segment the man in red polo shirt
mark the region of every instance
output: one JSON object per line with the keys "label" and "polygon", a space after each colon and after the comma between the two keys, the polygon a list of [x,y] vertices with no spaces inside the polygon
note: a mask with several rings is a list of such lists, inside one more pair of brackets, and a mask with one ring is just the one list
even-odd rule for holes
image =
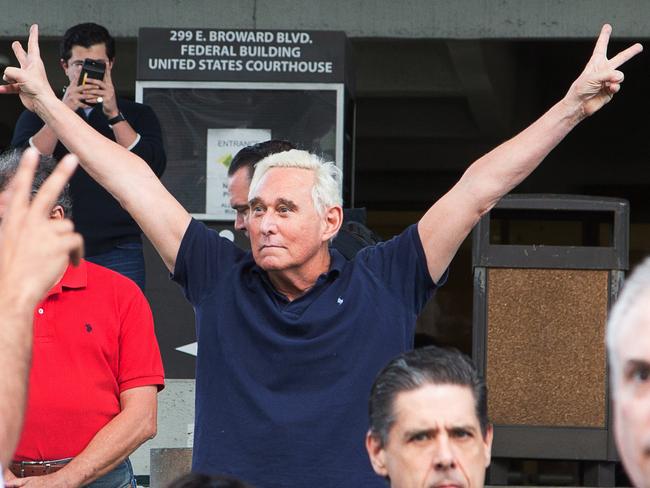
{"label": "man in red polo shirt", "polygon": [[[154,333],[152,315],[147,301],[135,283],[119,274],[82,260],[77,267],[69,265],[60,278],[35,309],[32,364],[24,427],[14,458],[5,474],[7,486],[48,487],[67,487],[90,486],[115,487],[136,486],[127,456],[156,433],[157,394],[164,382],[161,357]],[[0,157],[0,191],[4,191],[17,168],[19,152],[10,152]],[[71,201],[66,187],[51,212],[51,219],[61,219],[70,214]],[[55,165],[52,159],[42,158],[34,179],[33,190],[37,190]]]}
{"label": "man in red polo shirt", "polygon": [[10,191],[0,195],[0,212],[3,216],[0,223],[0,369],[3,373],[0,379],[0,471],[0,487],[4,487],[1,467],[6,466],[12,455],[19,438],[23,416],[31,358],[32,338],[32,312],[36,304],[63,272],[69,262],[78,263],[83,251],[83,241],[80,235],[74,232],[72,222],[49,220],[50,210],[60,191],[69,179],[77,165],[76,157],[67,156],[30,203],[31,184],[38,159],[37,151],[29,150],[21,162]]}

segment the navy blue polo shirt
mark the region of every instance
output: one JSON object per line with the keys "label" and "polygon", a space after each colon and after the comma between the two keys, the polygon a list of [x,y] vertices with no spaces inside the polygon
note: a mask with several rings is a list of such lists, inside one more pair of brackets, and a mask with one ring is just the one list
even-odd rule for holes
{"label": "navy blue polo shirt", "polygon": [[179,283],[195,309],[198,346],[196,381],[196,419],[192,470],[209,474],[228,473],[260,487],[386,487],[385,482],[373,472],[363,443],[368,426],[367,405],[370,388],[378,371],[395,355],[412,348],[416,317],[436,288],[428,272],[423,248],[415,225],[389,241],[361,250],[351,262],[331,249],[331,267],[305,295],[291,302],[273,288],[266,273],[256,265],[250,252],[242,250],[194,219],[185,233],[177,257],[173,279]]}

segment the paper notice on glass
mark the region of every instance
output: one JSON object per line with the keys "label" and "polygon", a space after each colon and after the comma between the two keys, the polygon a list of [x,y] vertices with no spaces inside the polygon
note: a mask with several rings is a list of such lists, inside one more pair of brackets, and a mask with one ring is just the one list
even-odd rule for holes
{"label": "paper notice on glass", "polygon": [[247,146],[271,139],[271,130],[265,129],[208,129],[207,134],[206,186],[206,217],[215,220],[234,220],[236,215],[230,204],[227,186],[228,181],[227,172],[233,158],[238,151]]}

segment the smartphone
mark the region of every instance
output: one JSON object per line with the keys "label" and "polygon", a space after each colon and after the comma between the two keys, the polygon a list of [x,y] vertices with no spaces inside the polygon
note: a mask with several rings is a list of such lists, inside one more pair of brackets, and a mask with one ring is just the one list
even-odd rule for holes
{"label": "smartphone", "polygon": [[89,77],[90,78],[101,80],[103,80],[106,68],[106,64],[102,61],[86,58],[83,63],[82,67],[78,81],[78,85],[84,85]]}

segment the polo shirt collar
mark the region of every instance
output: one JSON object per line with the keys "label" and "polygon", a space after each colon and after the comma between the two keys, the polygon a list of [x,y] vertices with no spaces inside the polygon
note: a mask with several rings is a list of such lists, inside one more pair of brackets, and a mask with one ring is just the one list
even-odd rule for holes
{"label": "polo shirt collar", "polygon": [[327,274],[329,276],[335,271],[337,276],[340,275],[347,261],[347,260],[338,250],[334,248],[330,248],[330,256],[331,258],[330,269]]}
{"label": "polo shirt collar", "polygon": [[47,296],[62,292],[63,288],[74,289],[85,288],[87,285],[87,274],[86,261],[82,259],[77,267],[69,264],[62,278],[51,288],[47,294]]}
{"label": "polo shirt collar", "polygon": [[[330,267],[328,271],[320,275],[317,280],[312,289],[323,283],[336,279],[341,273],[347,260],[339,251],[333,248],[329,248],[330,256]],[[271,282],[266,271],[265,271],[256,264],[253,264],[252,271],[258,274],[262,280],[275,294],[280,295]]]}

